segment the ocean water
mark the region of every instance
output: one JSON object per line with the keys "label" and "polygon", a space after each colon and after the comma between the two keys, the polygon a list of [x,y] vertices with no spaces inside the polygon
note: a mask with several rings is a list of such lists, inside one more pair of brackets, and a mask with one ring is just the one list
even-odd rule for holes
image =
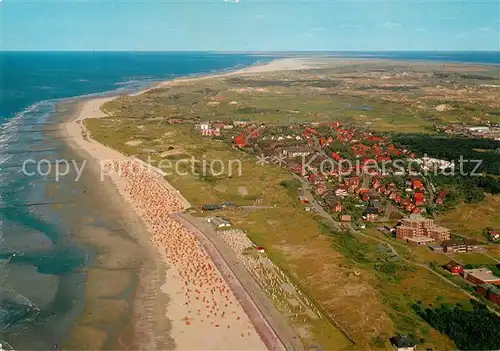
{"label": "ocean water", "polygon": [[[2,52],[0,56],[0,265],[0,342],[3,348],[38,349],[54,349],[63,342],[74,320],[83,309],[74,301],[81,301],[85,287],[85,268],[92,263],[92,248],[80,244],[72,238],[76,223],[85,218],[93,218],[94,222],[105,222],[90,204],[74,203],[76,188],[84,185],[65,181],[55,183],[52,174],[45,175],[48,165],[37,173],[33,167],[23,171],[21,165],[27,159],[39,160],[43,158],[52,162],[67,155],[64,140],[47,131],[59,128],[52,117],[56,112],[56,104],[64,99],[99,94],[137,91],[156,81],[182,76],[232,69],[265,61],[270,58],[261,56],[200,53],[158,53]],[[71,202],[71,211],[63,204]]]}
{"label": "ocean water", "polygon": [[[53,118],[57,103],[65,99],[114,92],[129,92],[141,89],[156,81],[182,76],[232,69],[268,60],[279,55],[253,55],[201,53],[157,53],[23,52],[0,52],[0,343],[21,349],[54,349],[63,342],[75,319],[83,309],[74,301],[81,301],[85,287],[85,268],[92,264],[93,249],[80,244],[72,238],[76,223],[94,216],[95,222],[104,221],[92,206],[85,203],[73,203],[70,211],[64,204],[75,197],[75,183],[59,182],[55,190],[53,178],[35,173],[29,176],[23,173],[20,166],[24,160],[44,158],[53,161],[66,155],[65,142],[46,130],[59,128]],[[433,52],[381,53],[359,53],[327,53],[332,56],[408,59],[500,64],[499,53],[437,53]]]}

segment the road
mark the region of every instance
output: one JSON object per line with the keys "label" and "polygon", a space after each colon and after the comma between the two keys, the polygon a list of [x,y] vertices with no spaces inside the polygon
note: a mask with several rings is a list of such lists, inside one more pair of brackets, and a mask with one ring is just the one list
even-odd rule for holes
{"label": "road", "polygon": [[265,293],[253,278],[246,268],[231,249],[212,227],[201,219],[184,213],[173,216],[177,219],[193,232],[207,251],[225,279],[245,311],[249,316],[267,347],[271,350],[304,350],[299,337],[283,317],[276,309]]}
{"label": "road", "polygon": [[497,262],[498,263],[500,263],[500,260],[499,260],[496,258],[492,256],[485,252],[482,254]]}
{"label": "road", "polygon": [[302,192],[309,202],[310,207],[314,208],[315,213],[327,220],[338,229],[340,229],[339,223],[334,220],[331,216],[316,200],[313,194],[312,195],[310,184],[303,178],[296,174],[292,173],[293,177],[300,181],[302,188]]}

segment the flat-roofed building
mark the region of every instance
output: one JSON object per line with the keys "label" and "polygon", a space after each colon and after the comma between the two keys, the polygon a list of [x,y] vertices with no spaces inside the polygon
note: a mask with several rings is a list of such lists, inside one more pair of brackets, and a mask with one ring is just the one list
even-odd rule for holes
{"label": "flat-roofed building", "polygon": [[485,297],[489,300],[499,305],[500,305],[500,289],[498,286],[490,284],[484,284],[476,287],[476,292]]}
{"label": "flat-roofed building", "polygon": [[482,251],[486,250],[486,247],[475,239],[464,239],[464,243],[466,244],[467,248],[467,252],[473,252]]}
{"label": "flat-roofed building", "polygon": [[227,228],[231,227],[231,223],[227,220],[221,217],[208,217],[206,218],[207,222],[208,222],[212,224],[218,229]]}
{"label": "flat-roofed building", "polygon": [[442,246],[444,250],[444,252],[449,253],[463,253],[467,252],[467,248],[463,240],[447,240],[443,241]]}
{"label": "flat-roofed building", "polygon": [[432,238],[424,236],[419,236],[417,237],[412,237],[407,239],[407,243],[413,245],[423,246],[428,245],[434,242],[435,240]]}
{"label": "flat-roofed building", "polygon": [[435,241],[439,241],[439,242],[443,241],[448,240],[450,239],[451,231],[447,228],[439,226],[434,226],[436,227],[429,228],[428,231],[428,236],[432,237]]}
{"label": "flat-roofed building", "polygon": [[418,214],[413,214],[401,220],[401,224],[396,227],[396,238],[404,240],[415,237],[428,237],[440,242],[446,240],[450,239],[450,230],[444,227],[436,226],[432,219],[425,218]]}
{"label": "flat-roofed building", "polygon": [[408,217],[402,219],[401,221],[401,225],[413,228],[418,229],[433,227],[435,222],[431,219],[429,219],[417,214],[413,214]]}
{"label": "flat-roofed building", "polygon": [[464,270],[464,279],[468,280],[475,284],[479,285],[484,284],[489,284],[500,285],[500,277],[494,275],[490,269],[486,268],[479,268],[475,269],[468,269]]}
{"label": "flat-roofed building", "polygon": [[311,148],[301,147],[289,147],[291,148],[286,148],[282,151],[284,155],[288,158],[304,157],[309,155],[313,152]]}
{"label": "flat-roofed building", "polygon": [[415,230],[414,228],[403,226],[400,226],[396,227],[396,238],[404,240],[404,239],[411,238],[414,236]]}
{"label": "flat-roofed building", "polygon": [[447,253],[459,253],[474,252],[481,251],[485,250],[485,246],[480,243],[474,239],[462,239],[458,240],[446,240],[442,242],[443,251]]}

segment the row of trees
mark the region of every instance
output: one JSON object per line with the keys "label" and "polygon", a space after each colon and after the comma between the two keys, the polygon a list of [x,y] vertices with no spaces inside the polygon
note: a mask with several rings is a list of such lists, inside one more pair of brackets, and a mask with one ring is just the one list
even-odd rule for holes
{"label": "row of trees", "polygon": [[[446,207],[454,206],[460,202],[475,203],[482,201],[485,197],[485,193],[500,194],[500,148],[500,141],[487,139],[441,136],[421,134],[395,134],[393,138],[394,143],[400,147],[410,149],[419,156],[425,156],[447,160],[454,160],[457,168],[460,159],[472,161],[463,163],[461,168],[465,173],[455,172],[453,176],[446,174],[429,175],[433,183],[440,189],[445,189],[447,193],[446,202]],[[482,162],[476,171],[476,160]]]}
{"label": "row of trees", "polygon": [[465,306],[461,304],[454,305],[444,304],[437,308],[425,308],[421,302],[417,303],[413,306],[416,312],[434,328],[450,337],[455,343],[458,348],[464,350],[500,350],[500,317],[489,311],[485,305],[474,300],[470,300],[471,306]]}
{"label": "row of trees", "polygon": [[[480,138],[452,137],[421,134],[397,134],[392,137],[393,142],[400,147],[407,148],[414,152],[420,156],[426,156],[441,159],[458,161],[461,157],[465,160],[482,160],[481,166],[474,172],[486,173],[494,175],[500,175],[500,141]],[[475,162],[466,162],[463,167],[465,172],[470,173],[475,170]]]}

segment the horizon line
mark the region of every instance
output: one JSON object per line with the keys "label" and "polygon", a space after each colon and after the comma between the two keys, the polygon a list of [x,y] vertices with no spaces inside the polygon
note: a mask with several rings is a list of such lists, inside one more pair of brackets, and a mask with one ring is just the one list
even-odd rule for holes
{"label": "horizon line", "polygon": [[190,50],[133,50],[122,49],[116,50],[77,50],[55,49],[32,50],[26,49],[0,49],[0,53],[7,52],[24,52],[28,53],[33,52],[60,52],[103,53],[123,53],[127,52],[148,53],[178,53],[189,52],[212,53],[227,53],[250,54],[263,54],[296,53],[361,53],[380,52],[395,53],[399,52],[403,53],[408,52],[429,52],[452,53],[465,53],[472,52],[495,53],[500,53],[500,49],[496,50],[451,50],[429,49],[413,49],[397,50],[389,49],[367,50],[297,50],[198,50],[194,49]]}

